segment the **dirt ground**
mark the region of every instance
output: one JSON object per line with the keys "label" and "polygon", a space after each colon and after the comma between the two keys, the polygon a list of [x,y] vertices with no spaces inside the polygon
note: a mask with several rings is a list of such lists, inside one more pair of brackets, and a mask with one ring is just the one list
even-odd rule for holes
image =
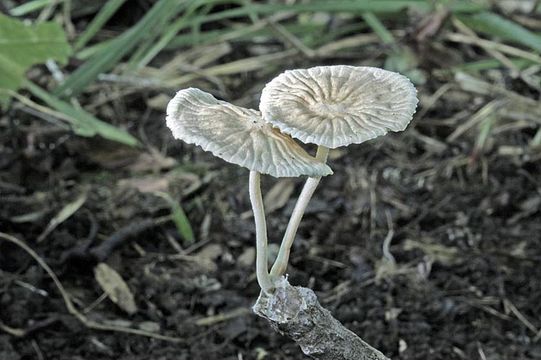
{"label": "dirt ground", "polygon": [[[126,128],[144,142],[144,149],[134,149],[97,138],[81,138],[14,105],[0,119],[0,231],[25,242],[55,273],[78,314],[71,313],[50,274],[19,246],[0,238],[0,360],[48,359],[182,360],[217,359],[305,359],[297,345],[271,330],[267,323],[249,311],[259,293],[254,274],[254,228],[247,191],[248,172],[189,145],[173,140],[164,122],[164,111],[148,104],[159,95],[171,96],[173,91],[137,89],[127,96],[103,100],[99,90],[111,95],[122,91],[118,85],[100,84],[97,92],[82,95],[83,105],[107,121]],[[479,59],[483,51],[469,45],[444,42],[441,32],[420,44],[409,32],[400,40],[415,52],[426,81],[417,85],[421,102],[410,128],[403,132],[331,152],[329,163],[335,174],[323,179],[301,225],[289,266],[290,283],[314,288],[323,305],[346,326],[388,356],[398,359],[541,359],[541,148],[529,145],[539,126],[538,120],[512,119],[512,113],[538,115],[539,90],[504,67],[474,73],[475,79],[489,85],[488,90],[461,72],[445,72],[452,66]],[[269,69],[224,77],[228,92],[216,95],[241,106],[257,107],[259,93],[264,83],[285,69],[324,64],[383,65],[386,48],[375,44],[351,49],[346,55],[309,59],[296,52]],[[304,180],[264,178],[270,242],[278,245]],[[135,300],[131,310],[121,298],[120,306],[105,295],[94,274],[98,263],[105,263],[123,278]],[[195,243],[181,238],[169,218],[170,206],[155,191],[167,192],[181,204],[195,232]],[[51,220],[70,204],[77,210],[44,233]],[[37,67],[28,76],[46,87],[45,68]],[[237,58],[252,51],[252,43],[233,43],[240,50],[228,56]],[[212,91],[212,83],[200,78],[191,85]],[[491,122],[474,120],[486,110],[494,110]],[[385,238],[390,242],[388,253],[383,251]]]}

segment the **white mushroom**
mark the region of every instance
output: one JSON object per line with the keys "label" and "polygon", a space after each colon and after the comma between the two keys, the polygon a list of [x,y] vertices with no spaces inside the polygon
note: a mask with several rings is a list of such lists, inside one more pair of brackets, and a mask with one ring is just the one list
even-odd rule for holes
{"label": "white mushroom", "polygon": [[175,138],[197,145],[228,162],[233,163],[257,172],[271,175],[275,177],[322,176],[331,174],[332,170],[327,165],[311,156],[289,136],[281,133],[269,124],[262,120],[260,112],[236,106],[224,101],[217,100],[210,94],[195,88],[187,88],[179,91],[168,104],[166,121]]}
{"label": "white mushroom", "polygon": [[[339,66],[320,66],[307,69],[290,70],[281,74],[266,85],[261,95],[260,108],[265,120],[277,127],[282,131],[305,143],[313,143],[318,145],[317,158],[325,163],[329,149],[366,141],[385,134],[389,131],[403,131],[411,120],[417,105],[416,89],[408,79],[400,74],[372,67]],[[279,254],[271,271],[271,275],[281,275],[285,272],[290,251],[296,232],[308,203],[320,181],[320,177],[312,177],[307,180],[295,207],[282,242]]]}
{"label": "white mushroom", "polygon": [[305,143],[312,143],[330,148],[335,148],[363,142],[385,134],[389,131],[403,131],[411,120],[418,101],[415,88],[407,78],[397,73],[373,67],[338,66],[320,66],[307,69],[290,70],[281,74],[266,85],[261,96],[260,109],[265,119],[282,131]]}
{"label": "white mushroom", "polygon": [[268,174],[276,177],[321,176],[331,174],[332,170],[324,163],[309,155],[292,139],[262,120],[261,115],[258,111],[242,108],[223,101],[219,101],[210,94],[195,88],[188,88],[178,92],[168,104],[166,122],[176,139],[195,144],[229,162],[245,167],[250,169],[249,190],[256,226],[256,270],[258,281],[262,289],[267,292],[274,288],[268,272],[266,223],[260,187],[260,173]]}

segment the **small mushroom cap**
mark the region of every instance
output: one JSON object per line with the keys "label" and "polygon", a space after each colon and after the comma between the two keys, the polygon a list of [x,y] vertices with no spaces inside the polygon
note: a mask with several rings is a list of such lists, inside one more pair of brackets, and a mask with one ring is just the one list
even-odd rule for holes
{"label": "small mushroom cap", "polygon": [[338,65],[336,66],[324,66],[286,71],[275,78],[265,86],[261,96],[260,109],[265,120],[271,123],[282,131],[305,143],[313,143],[331,148],[335,148],[355,143],[361,143],[385,134],[389,131],[403,131],[411,120],[418,102],[415,88],[409,79],[397,73],[377,68]]}
{"label": "small mushroom cap", "polygon": [[166,122],[176,139],[201,146],[205,150],[227,161],[258,172],[278,177],[295,177],[303,175],[314,176],[332,175],[332,171],[327,165],[311,156],[289,136],[281,133],[269,124],[263,121],[260,112],[239,107],[223,101],[219,101],[210,94],[195,88],[188,88],[178,92],[168,104]]}

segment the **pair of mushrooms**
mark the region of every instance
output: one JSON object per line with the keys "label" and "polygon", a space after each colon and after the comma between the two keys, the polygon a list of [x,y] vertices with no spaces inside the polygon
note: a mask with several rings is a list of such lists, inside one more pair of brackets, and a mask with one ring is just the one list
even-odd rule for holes
{"label": "pair of mushrooms", "polygon": [[[415,88],[407,78],[399,74],[377,68],[336,65],[286,71],[267,84],[263,90],[260,102],[260,111],[240,107],[216,99],[210,94],[195,88],[181,89],[168,104],[166,122],[175,138],[197,145],[227,161],[249,169],[249,192],[255,220],[256,232],[256,271],[258,283],[264,292],[269,293],[274,289],[276,280],[285,273],[291,248],[299,225],[306,208],[322,176],[333,174],[326,162],[330,149],[363,142],[385,134],[389,131],[403,131],[411,120],[418,102]],[[295,206],[282,241],[277,258],[269,273],[268,268],[266,223],[260,184],[260,174],[266,174],[276,177],[290,177],[309,176]],[[315,157],[309,155],[294,139],[318,145]]]}

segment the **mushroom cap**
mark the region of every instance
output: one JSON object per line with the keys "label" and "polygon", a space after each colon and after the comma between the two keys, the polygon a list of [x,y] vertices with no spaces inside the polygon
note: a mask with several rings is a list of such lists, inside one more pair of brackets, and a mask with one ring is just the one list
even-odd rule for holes
{"label": "mushroom cap", "polygon": [[204,150],[212,153],[228,162],[236,164],[258,172],[278,177],[295,177],[303,175],[314,176],[322,176],[332,174],[330,167],[311,156],[289,136],[281,133],[263,120],[260,112],[254,110],[242,108],[223,101],[219,101],[210,94],[195,88],[187,88],[179,91],[168,104],[166,122],[175,138],[201,146]]}
{"label": "mushroom cap", "polygon": [[267,84],[263,90],[260,102],[260,109],[265,120],[277,127],[282,131],[305,143],[312,143],[332,148],[363,142],[385,134],[389,131],[403,131],[411,120],[418,102],[415,88],[408,78],[397,73],[373,67],[338,66],[320,66],[311,68],[285,71]]}

